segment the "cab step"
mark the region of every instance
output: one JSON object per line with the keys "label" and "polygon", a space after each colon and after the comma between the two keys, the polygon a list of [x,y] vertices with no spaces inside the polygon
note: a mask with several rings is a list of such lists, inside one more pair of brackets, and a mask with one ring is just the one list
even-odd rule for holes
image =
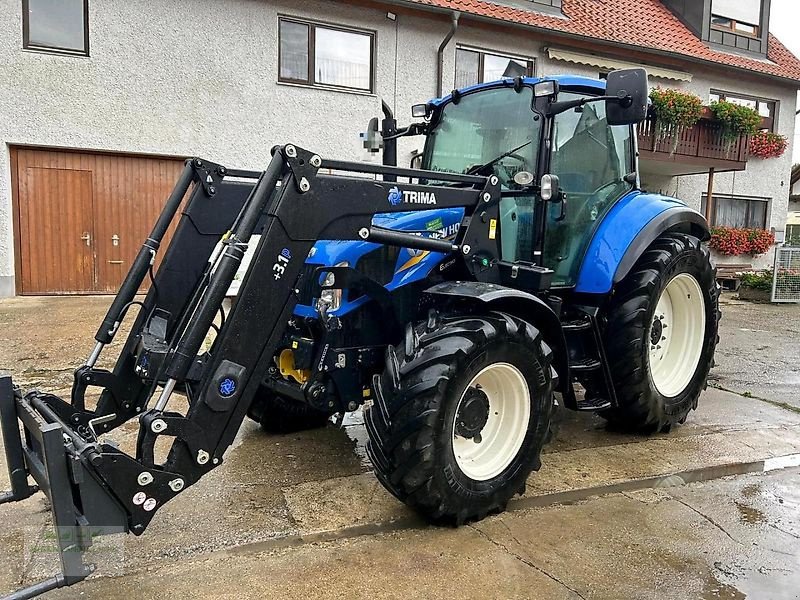
{"label": "cab step", "polygon": [[588,357],[586,357],[570,362],[570,371],[573,373],[583,373],[598,370],[602,365],[600,360]]}
{"label": "cab step", "polygon": [[598,397],[594,398],[584,398],[583,400],[579,400],[577,404],[577,410],[583,412],[594,412],[611,408],[612,404],[609,400],[603,398]]}
{"label": "cab step", "polygon": [[591,329],[592,325],[591,321],[587,318],[588,319],[577,319],[566,321],[562,323],[562,327],[565,332],[573,332],[586,331]]}

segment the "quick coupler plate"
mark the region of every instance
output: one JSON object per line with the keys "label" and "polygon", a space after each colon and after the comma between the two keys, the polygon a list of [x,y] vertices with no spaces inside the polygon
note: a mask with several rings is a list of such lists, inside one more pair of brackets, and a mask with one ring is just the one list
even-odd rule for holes
{"label": "quick coupler plate", "polygon": [[[62,573],[12,593],[5,598],[17,600],[34,597],[56,588],[72,585],[84,579],[93,571],[93,567],[84,563],[84,553],[91,544],[92,536],[103,535],[127,531],[126,514],[92,471],[87,444],[81,444],[77,435],[51,411],[42,399],[49,395],[32,392],[24,396],[14,387],[10,376],[0,374],[0,421],[11,488],[9,492],[0,495],[0,504],[24,500],[41,489],[49,499],[55,533],[54,539],[61,564]],[[28,484],[31,476],[37,485]]]}

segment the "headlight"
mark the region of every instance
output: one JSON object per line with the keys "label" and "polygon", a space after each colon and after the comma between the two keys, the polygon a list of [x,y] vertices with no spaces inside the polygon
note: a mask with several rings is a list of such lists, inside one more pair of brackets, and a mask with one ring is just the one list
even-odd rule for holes
{"label": "headlight", "polygon": [[[319,311],[323,302],[327,307],[327,311],[334,311],[339,309],[341,305],[343,293],[343,289],[334,289],[329,287],[336,283],[334,273],[328,272],[325,276],[322,283],[323,289],[321,292],[319,300],[316,307]],[[335,264],[335,267],[348,267],[349,263],[346,261]]]}

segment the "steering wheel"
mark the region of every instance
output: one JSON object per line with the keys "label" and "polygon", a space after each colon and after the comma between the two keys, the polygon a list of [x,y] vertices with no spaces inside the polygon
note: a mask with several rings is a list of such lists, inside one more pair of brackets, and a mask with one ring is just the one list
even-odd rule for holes
{"label": "steering wheel", "polygon": [[[591,193],[577,214],[575,220],[577,222],[581,222],[594,221],[601,213],[608,199],[601,196],[594,200],[592,199],[600,195],[602,191],[609,187],[619,185],[620,179],[605,183]],[[592,218],[592,212],[596,209],[596,216]]]}
{"label": "steering wheel", "polygon": [[[504,171],[506,183],[513,181],[513,177],[511,175],[507,166],[501,161],[494,165],[500,168]],[[520,162],[523,167],[528,158],[516,153],[506,155],[503,160],[506,158],[512,158]]]}

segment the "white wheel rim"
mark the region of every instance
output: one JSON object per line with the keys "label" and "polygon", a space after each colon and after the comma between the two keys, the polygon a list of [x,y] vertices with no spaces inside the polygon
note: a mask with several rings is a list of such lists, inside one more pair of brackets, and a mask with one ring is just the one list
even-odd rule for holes
{"label": "white wheel rim", "polygon": [[683,273],[673,278],[662,291],[645,341],[649,344],[649,357],[651,378],[658,392],[666,397],[675,397],[685,390],[694,376],[701,357],[706,326],[705,301],[699,284],[693,276]]}
{"label": "white wheel rim", "polygon": [[[495,363],[484,368],[472,379],[459,400],[454,419],[452,444],[456,462],[465,476],[477,481],[486,481],[502,473],[511,463],[517,455],[526,437],[530,416],[530,395],[527,383],[519,369],[508,363]],[[457,422],[462,402],[470,388],[477,388],[484,392],[489,402],[489,413],[485,424],[480,432],[479,441],[457,435]]]}

